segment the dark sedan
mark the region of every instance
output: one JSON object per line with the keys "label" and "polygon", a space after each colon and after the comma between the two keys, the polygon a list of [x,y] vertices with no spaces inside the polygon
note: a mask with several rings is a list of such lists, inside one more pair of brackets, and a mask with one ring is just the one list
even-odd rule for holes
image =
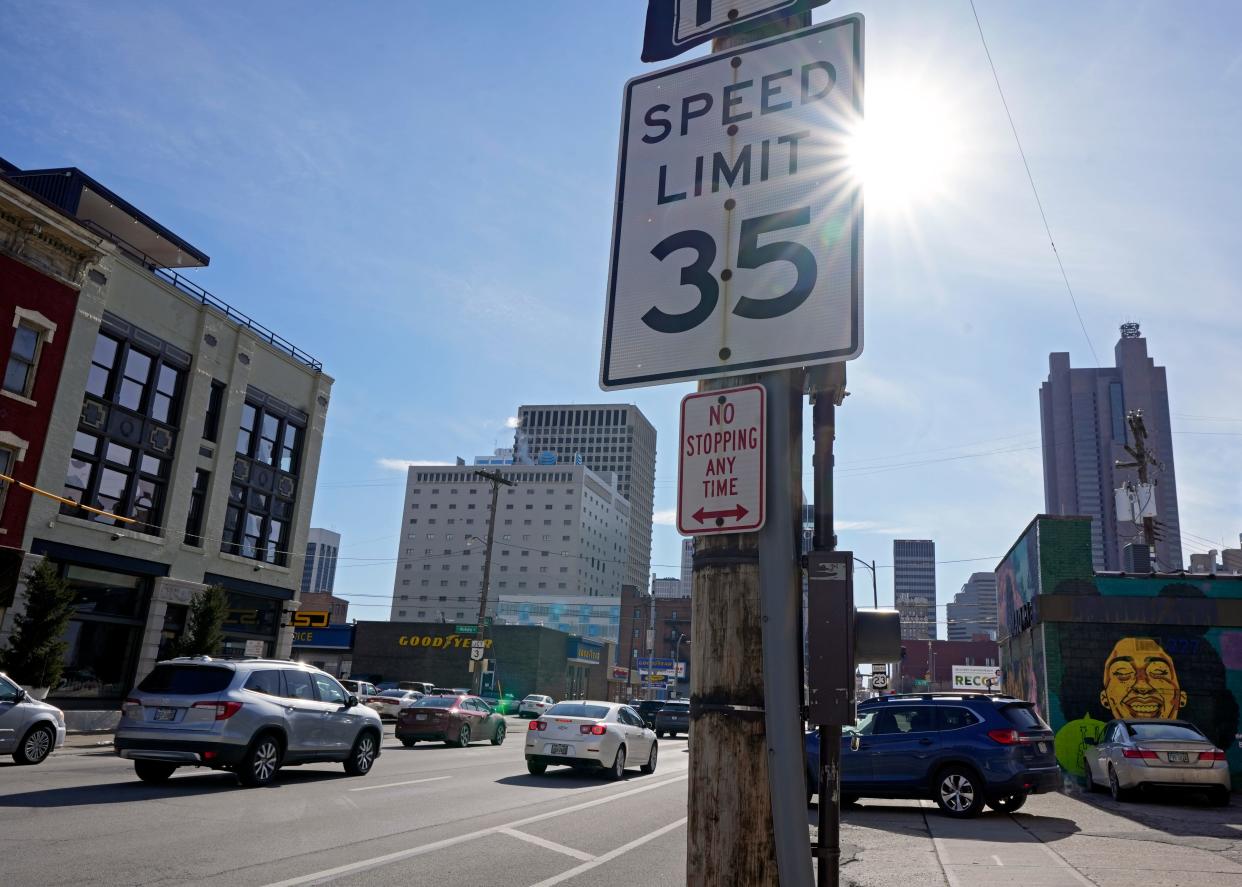
{"label": "dark sedan", "polygon": [[689,702],[680,700],[671,700],[664,703],[662,708],[655,714],[654,723],[654,729],[658,738],[663,738],[666,734],[675,737],[680,733],[688,735],[689,729]]}
{"label": "dark sedan", "polygon": [[655,728],[655,717],[657,713],[665,704],[665,700],[642,700],[631,704],[643,719],[646,726],[653,729]]}
{"label": "dark sedan", "polygon": [[411,706],[400,711],[395,730],[395,736],[407,748],[419,741],[442,741],[447,745],[466,747],[473,741],[486,739],[499,746],[505,738],[505,718],[494,711],[481,698],[464,695],[431,696],[424,697]]}

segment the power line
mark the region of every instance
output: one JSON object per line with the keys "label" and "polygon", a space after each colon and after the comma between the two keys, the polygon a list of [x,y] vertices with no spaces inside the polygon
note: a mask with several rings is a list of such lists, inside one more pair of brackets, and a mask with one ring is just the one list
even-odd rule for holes
{"label": "power line", "polygon": [[989,49],[975,5],[974,0],[970,0],[970,4],[986,56],[1018,149],[1052,250],[1079,323],[1097,367],[1101,365],[1084,322],[1062,261],[1051,232],[1049,223],[1012,115],[1000,82],[998,73]]}

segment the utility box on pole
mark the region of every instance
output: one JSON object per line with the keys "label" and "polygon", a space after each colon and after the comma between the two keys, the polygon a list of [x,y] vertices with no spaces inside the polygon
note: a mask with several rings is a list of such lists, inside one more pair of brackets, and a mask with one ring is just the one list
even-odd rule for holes
{"label": "utility box on pole", "polygon": [[853,596],[852,553],[840,551],[815,551],[808,555],[808,596],[807,608],[809,705],[808,720],[815,725],[848,725],[856,722],[855,703],[854,607]]}

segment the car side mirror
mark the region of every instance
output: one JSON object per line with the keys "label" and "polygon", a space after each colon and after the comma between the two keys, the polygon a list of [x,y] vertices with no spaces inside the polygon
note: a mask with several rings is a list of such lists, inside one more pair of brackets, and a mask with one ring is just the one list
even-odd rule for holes
{"label": "car side mirror", "polygon": [[1096,738],[1087,736],[1083,740],[1085,745],[1095,746],[1099,743]]}
{"label": "car side mirror", "polygon": [[27,691],[23,688],[18,688],[14,700],[15,704],[19,704],[25,701],[28,697]]}
{"label": "car side mirror", "polygon": [[345,707],[348,709],[359,705],[359,700],[357,696],[350,694],[347,699]]}

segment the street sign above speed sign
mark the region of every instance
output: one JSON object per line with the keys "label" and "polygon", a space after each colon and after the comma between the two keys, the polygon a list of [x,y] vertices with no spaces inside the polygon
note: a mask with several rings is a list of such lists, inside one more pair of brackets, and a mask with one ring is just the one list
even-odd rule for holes
{"label": "street sign above speed sign", "polygon": [[600,384],[605,389],[637,387],[746,372],[846,360],[859,356],[862,348],[862,194],[848,162],[849,140],[861,121],[863,21],[851,16],[761,42],[748,44],[629,81],[626,85]]}

